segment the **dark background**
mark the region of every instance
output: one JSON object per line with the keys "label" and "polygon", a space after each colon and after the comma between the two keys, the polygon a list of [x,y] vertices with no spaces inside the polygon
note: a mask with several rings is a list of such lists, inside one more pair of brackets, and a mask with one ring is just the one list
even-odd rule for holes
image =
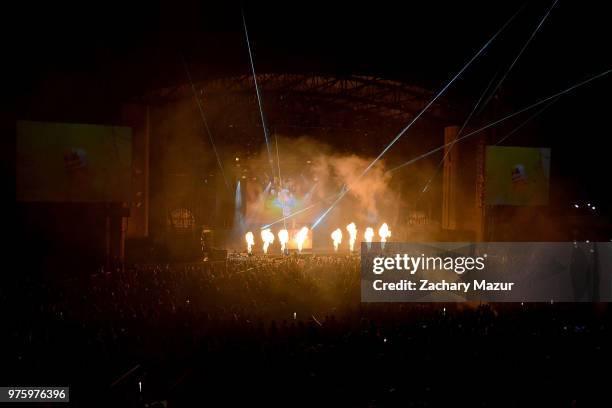
{"label": "dark background", "polygon": [[[494,73],[506,69],[552,2],[475,1],[467,2],[374,2],[362,5],[351,2],[256,2],[155,1],[137,2],[92,1],[79,3],[59,2],[24,2],[7,13],[9,22],[4,37],[9,43],[4,80],[12,100],[9,110],[16,119],[24,119],[111,124],[120,122],[121,103],[139,97],[148,91],[186,81],[180,55],[189,62],[195,81],[250,72],[241,18],[241,7],[246,14],[258,72],[317,72],[335,74],[368,74],[424,86],[437,91],[514,12],[526,4],[519,16],[447,93],[448,100],[467,113]],[[499,117],[610,68],[610,28],[604,2],[560,1],[501,87],[489,117]],[[516,144],[553,147],[553,177],[564,176],[571,198],[597,201],[605,212],[608,201],[608,151],[607,147],[610,79],[606,76],[562,98],[531,123],[528,141],[516,135]],[[381,150],[387,141],[381,140]]]}
{"label": "dark background", "polygon": [[[61,268],[36,268],[37,259],[65,248],[87,259],[102,241],[68,248],[61,238],[77,236],[83,230],[102,231],[102,225],[83,223],[77,209],[66,205],[57,223],[58,238],[47,242],[37,236],[37,229],[18,225],[18,237],[7,234],[19,251],[4,247],[8,260],[17,260],[15,268],[5,265],[0,295],[6,332],[0,375],[13,377],[4,384],[50,384],[50,377],[70,385],[87,407],[137,397],[135,381],[145,377],[145,389],[177,399],[200,398],[202,394],[252,402],[256,391],[267,391],[259,399],[268,402],[268,389],[287,406],[284,393],[291,394],[291,401],[310,406],[327,392],[335,391],[335,405],[369,401],[369,395],[388,394],[393,401],[467,398],[470,402],[493,401],[490,406],[514,406],[540,400],[568,406],[570,402],[608,398],[606,377],[598,374],[610,366],[609,308],[605,305],[527,305],[499,313],[489,308],[447,310],[396,307],[358,306],[353,328],[341,320],[318,332],[308,310],[333,310],[309,287],[278,281],[305,297],[299,319],[305,319],[308,334],[297,336],[299,346],[279,354],[275,332],[262,338],[269,350],[264,354],[256,332],[236,330],[236,314],[226,306],[239,303],[244,285],[261,288],[253,295],[280,308],[279,316],[291,316],[300,297],[283,291],[271,297],[266,277],[281,275],[278,267],[252,274],[254,284],[235,273],[228,286],[238,289],[212,303],[216,281],[206,262],[189,272],[177,267],[153,275],[147,267],[124,274],[80,274],[64,281]],[[187,82],[180,56],[188,61],[195,81],[250,72],[249,59],[242,29],[241,6],[246,14],[258,72],[319,72],[338,76],[364,73],[439,90],[523,3],[507,1],[391,2],[272,2],[124,1],[95,0],[78,2],[20,2],[18,6],[2,5],[2,65],[3,135],[8,142],[3,163],[9,176],[6,185],[14,184],[14,127],[17,119],[108,124],[121,123],[121,105],[155,89]],[[612,67],[610,56],[610,25],[604,2],[560,0],[478,123],[500,117]],[[553,180],[563,180],[564,203],[550,203],[570,209],[572,200],[590,200],[605,214],[610,214],[609,92],[610,75],[563,97],[512,138],[512,144],[551,147]],[[509,28],[447,92],[447,101],[466,115],[494,73],[505,70],[553,1],[530,1]],[[133,366],[132,362],[148,361],[139,372],[111,396],[107,384]],[[358,287],[335,280],[331,300],[357,299]],[[194,289],[193,306],[184,306],[179,318],[171,317],[168,306]],[[350,274],[350,262],[338,267],[333,261],[320,271],[324,283],[339,270]],[[210,349],[203,343],[188,345],[206,324],[217,330],[198,339],[219,345]],[[192,313],[197,302],[221,323],[201,322],[207,314]],[[42,211],[27,220],[34,227],[54,216]],[[401,142],[408,144],[418,141],[417,132],[409,132]],[[247,306],[238,326],[244,329],[252,310]],[[133,305],[153,306],[135,316],[130,311]],[[181,379],[183,384],[173,396],[166,391]],[[53,278],[50,286],[37,275],[39,270]],[[21,219],[8,211],[4,219],[19,224]],[[380,138],[378,152],[396,135]],[[60,259],[67,276],[72,259]],[[152,342],[144,357],[140,339]],[[166,307],[154,307],[163,295]],[[522,224],[519,233],[536,227]],[[311,352],[325,343],[323,351]]]}

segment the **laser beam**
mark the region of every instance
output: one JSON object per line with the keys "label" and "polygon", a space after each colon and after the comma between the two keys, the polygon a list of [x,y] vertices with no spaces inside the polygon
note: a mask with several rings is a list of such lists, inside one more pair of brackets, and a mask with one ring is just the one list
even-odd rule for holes
{"label": "laser beam", "polygon": [[186,61],[181,55],[181,59],[185,69],[188,79],[190,83],[193,94],[197,104],[202,121],[212,147],[225,184],[227,190],[230,191],[229,183],[228,182],[222,165],[220,157],[218,152],[211,132],[203,109],[201,102],[199,98]]}
{"label": "laser beam", "polygon": [[[482,100],[493,83],[497,75],[497,72],[491,79],[483,91],[469,114],[463,123],[461,127],[457,133],[455,140],[452,141],[455,142],[458,137],[462,134],[465,128],[473,116],[482,101]],[[445,153],[443,157],[440,161],[435,169],[433,174],[428,180],[416,200],[418,202],[422,194],[426,192],[436,175],[438,174],[439,170],[449,154],[454,145],[454,142]]]}
{"label": "laser beam", "polygon": [[323,203],[328,199],[337,197],[340,194],[336,194],[314,203],[302,209],[274,221],[273,222],[261,227],[262,230],[270,227],[278,223],[283,222],[295,216],[305,212]]}
{"label": "laser beam", "polygon": [[[275,131],[274,135],[275,139],[276,151],[279,181],[279,185],[282,192],[282,179],[281,174],[280,159],[278,145],[278,139]],[[282,208],[284,213],[286,203],[285,202],[281,202]],[[286,220],[283,220],[284,227],[286,230]],[[281,199],[283,199],[283,195],[281,195]]]}
{"label": "laser beam", "polygon": [[439,151],[446,147],[458,142],[483,131],[509,119],[563,95],[575,89],[585,85],[610,73],[612,69],[609,69],[601,73],[591,77],[572,86],[554,94],[544,98],[528,106],[506,116],[494,121],[451,142],[442,145],[397,166],[389,170],[388,173],[393,172],[401,168],[414,163]]}
{"label": "laser beam", "polygon": [[242,11],[242,16],[243,24],[245,35],[248,51],[252,74],[254,82],[258,104],[262,126],[264,131],[264,135],[268,157],[270,165],[272,170],[272,174],[274,174],[273,161],[270,145],[268,128],[267,127],[263,107],[263,103],[261,93],[257,79],[255,68],[253,55],[249,37],[247,28],[245,14],[243,9]]}
{"label": "laser beam", "polygon": [[498,145],[505,141],[537,116],[547,109],[558,100],[558,98],[550,101],[540,109],[530,116],[527,119],[504,136],[497,142],[494,144]]}
{"label": "laser beam", "polygon": [[[525,6],[525,3],[522,7],[512,15],[502,26],[471,58],[446,84],[427,104],[393,139],[381,152],[366,168],[358,177],[356,181],[360,180],[363,176],[369,172],[373,167],[386,153],[412,126],[435,102],[455,81],[484,51],[503,30],[509,25]],[[316,221],[313,225],[314,229],[324,218],[341,200],[350,190],[350,186],[347,186],[340,194],[334,202]]]}
{"label": "laser beam", "polygon": [[[559,0],[555,0],[552,5],[547,11],[528,39],[514,59],[506,71],[490,93],[488,97],[479,109],[479,113],[483,111],[497,90],[501,85],[536,34],[558,1]],[[496,76],[495,74],[483,92],[469,115],[459,130],[454,141],[455,142],[462,135],[463,131],[482,101],[482,100],[487,93]],[[426,192],[433,180],[437,175],[444,162],[450,153],[455,143],[453,143],[446,151],[443,157],[436,167],[433,174],[428,180],[416,200],[418,202],[422,194]],[[515,130],[506,136],[506,138],[516,131],[539,113],[538,112]],[[547,105],[543,110],[546,109]]]}
{"label": "laser beam", "polygon": [[528,39],[514,59],[504,74],[493,89],[483,104],[480,110],[482,112],[493,97],[499,88],[515,65],[537,33],[551,12],[558,2],[558,0],[555,0],[551,6],[542,18]]}
{"label": "laser beam", "polygon": [[519,13],[524,6],[523,6],[508,19],[503,25],[475,54],[448,82],[428,103],[396,136],[368,166],[364,171],[360,177],[366,174],[375,164],[412,126],[435,102],[455,81],[484,51],[493,41],[512,21]]}

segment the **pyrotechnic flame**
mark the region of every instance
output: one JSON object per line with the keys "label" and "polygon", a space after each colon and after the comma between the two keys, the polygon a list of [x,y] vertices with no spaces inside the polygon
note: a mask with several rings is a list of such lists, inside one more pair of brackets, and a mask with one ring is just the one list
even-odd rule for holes
{"label": "pyrotechnic flame", "polygon": [[367,243],[371,243],[374,235],[374,231],[373,228],[369,227],[367,227],[364,234],[364,238]]}
{"label": "pyrotechnic flame", "polygon": [[270,244],[273,243],[275,238],[273,233],[272,233],[270,229],[265,229],[261,231],[261,237],[264,242],[263,246],[263,250],[267,255],[267,251]]}
{"label": "pyrotechnic flame", "polygon": [[333,241],[334,249],[336,252],[338,249],[338,247],[342,240],[342,232],[340,228],[338,228],[332,232],[331,237]]}
{"label": "pyrotechnic flame", "polygon": [[355,222],[351,222],[350,224],[346,226],[346,228],[349,234],[349,244],[351,253],[354,249],[354,244],[356,240],[357,234],[357,230]]}
{"label": "pyrotechnic flame", "polygon": [[246,233],[245,237],[247,245],[247,249],[249,254],[252,253],[252,249],[255,243],[254,242],[254,236],[252,232],[250,231]]}
{"label": "pyrotechnic flame", "polygon": [[383,223],[379,229],[378,233],[382,243],[386,242],[387,238],[388,238],[391,236],[391,232],[389,229],[387,224],[385,223]]}
{"label": "pyrotechnic flame", "polygon": [[278,238],[281,245],[281,251],[285,252],[286,245],[289,240],[289,234],[287,230],[285,229],[283,229],[278,232]]}
{"label": "pyrotechnic flame", "polygon": [[302,250],[303,244],[307,238],[309,229],[305,226],[300,229],[300,230],[296,235],[294,239],[295,242],[299,252],[303,251]]}

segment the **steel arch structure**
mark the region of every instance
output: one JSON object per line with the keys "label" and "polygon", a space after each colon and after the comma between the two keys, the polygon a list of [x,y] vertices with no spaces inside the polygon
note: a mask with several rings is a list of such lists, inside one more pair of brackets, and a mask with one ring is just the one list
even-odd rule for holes
{"label": "steel arch structure", "polygon": [[[424,88],[378,77],[353,75],[339,76],[319,74],[260,73],[256,76],[264,98],[264,108],[271,127],[344,127],[337,125],[348,122],[352,125],[348,128],[365,128],[394,125],[405,123],[418,113],[433,96],[432,92]],[[244,112],[251,112],[257,108],[253,76],[247,74],[199,82],[195,84],[196,91],[206,109],[208,103],[222,104],[228,122],[246,125]],[[190,83],[150,92],[142,98],[142,102],[155,104],[193,97]],[[451,110],[449,104],[442,100],[429,109],[428,116],[448,121]],[[256,118],[250,118],[246,122],[261,122]]]}

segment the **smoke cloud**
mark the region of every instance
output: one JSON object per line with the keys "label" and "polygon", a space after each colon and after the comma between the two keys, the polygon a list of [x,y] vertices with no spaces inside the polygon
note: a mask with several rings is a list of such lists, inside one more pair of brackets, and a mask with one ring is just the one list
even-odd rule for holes
{"label": "smoke cloud", "polygon": [[[355,221],[358,226],[367,223],[374,224],[395,217],[397,210],[397,194],[391,187],[391,176],[385,172],[384,161],[377,163],[368,174],[360,178],[363,171],[373,158],[334,151],[330,146],[306,136],[295,138],[279,137],[278,138],[278,155],[274,157],[275,184],[278,189],[278,157],[280,162],[280,172],[283,188],[289,188],[299,198],[304,200],[302,208],[312,206],[312,208],[292,218],[298,223],[312,223],[322,211],[330,205],[344,186],[349,186],[350,190],[346,197],[328,216],[329,221],[320,224],[327,229],[343,228],[349,223]],[[262,219],[261,202],[261,193],[269,179],[270,167],[267,163],[267,153],[264,145],[255,161],[260,166],[254,166],[250,169],[256,176],[258,172],[264,177],[258,177],[259,185],[255,187],[251,186],[251,193],[247,197],[248,222],[253,223],[271,221]]]}

